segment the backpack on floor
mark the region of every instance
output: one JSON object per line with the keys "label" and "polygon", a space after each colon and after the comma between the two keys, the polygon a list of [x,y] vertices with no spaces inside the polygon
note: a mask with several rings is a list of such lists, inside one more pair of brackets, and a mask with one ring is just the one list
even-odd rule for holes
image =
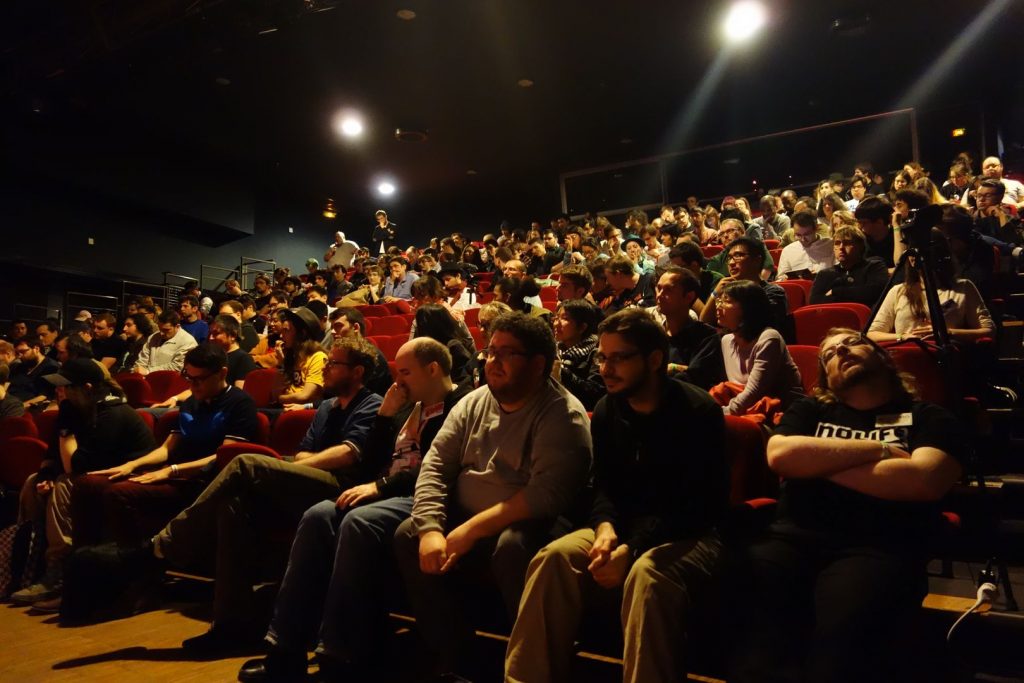
{"label": "backpack on floor", "polygon": [[40,574],[43,546],[34,530],[33,524],[28,520],[5,527],[0,532],[0,598],[6,599],[14,592],[31,584]]}

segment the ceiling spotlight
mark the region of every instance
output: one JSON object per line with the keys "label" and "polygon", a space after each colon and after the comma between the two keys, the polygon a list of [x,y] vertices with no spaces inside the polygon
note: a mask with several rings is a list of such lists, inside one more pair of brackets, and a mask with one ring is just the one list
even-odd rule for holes
{"label": "ceiling spotlight", "polygon": [[347,137],[355,137],[360,135],[363,131],[363,124],[357,119],[353,117],[347,117],[340,123],[340,132]]}
{"label": "ceiling spotlight", "polygon": [[723,27],[726,37],[732,42],[740,42],[751,38],[766,22],[766,13],[762,4],[753,0],[743,0],[734,4],[727,14]]}
{"label": "ceiling spotlight", "polygon": [[416,18],[416,12],[412,10],[408,9],[397,10],[396,16],[400,19],[407,21],[410,21]]}
{"label": "ceiling spotlight", "polygon": [[330,219],[334,219],[337,215],[333,199],[328,198],[325,204],[324,208],[322,212],[323,217]]}
{"label": "ceiling spotlight", "polygon": [[396,188],[394,184],[388,181],[384,181],[378,184],[377,189],[378,193],[384,196],[390,196],[395,192]]}

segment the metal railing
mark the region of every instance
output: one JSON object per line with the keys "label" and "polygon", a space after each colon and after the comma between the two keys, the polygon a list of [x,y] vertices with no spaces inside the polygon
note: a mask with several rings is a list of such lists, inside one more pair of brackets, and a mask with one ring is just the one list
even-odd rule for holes
{"label": "metal railing", "polygon": [[104,295],[82,292],[69,291],[65,293],[63,311],[65,320],[74,320],[79,310],[87,310],[91,313],[106,312],[112,313],[116,317],[119,311],[119,304],[117,296]]}
{"label": "metal railing", "polygon": [[239,271],[240,275],[239,281],[240,287],[244,290],[250,290],[254,289],[254,280],[257,276],[262,275],[268,278],[273,282],[273,274],[277,267],[274,260],[259,259],[241,256]]}

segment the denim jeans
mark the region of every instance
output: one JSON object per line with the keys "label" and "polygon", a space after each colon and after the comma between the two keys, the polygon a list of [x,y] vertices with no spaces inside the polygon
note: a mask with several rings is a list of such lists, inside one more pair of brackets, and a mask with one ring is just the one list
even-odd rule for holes
{"label": "denim jeans", "polygon": [[412,512],[412,497],[398,497],[379,501],[347,510],[339,510],[333,501],[325,501],[308,509],[301,520],[292,545],[288,565],[279,591],[267,641],[284,649],[303,652],[317,637],[319,641],[318,651],[340,660],[354,660],[369,657],[379,649],[387,617],[387,588],[384,568],[391,562],[391,542],[396,529]]}

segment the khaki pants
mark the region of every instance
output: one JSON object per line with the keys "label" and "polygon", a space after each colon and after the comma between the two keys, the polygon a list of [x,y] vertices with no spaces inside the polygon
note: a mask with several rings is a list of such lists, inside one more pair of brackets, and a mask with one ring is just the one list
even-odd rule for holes
{"label": "khaki pants", "polygon": [[19,521],[30,520],[39,529],[45,529],[47,548],[45,553],[47,569],[58,568],[63,559],[70,553],[72,540],[72,526],[70,506],[73,483],[66,473],[59,475],[53,483],[53,487],[49,494],[41,495],[36,491],[37,474],[32,474],[26,480],[20,493],[19,502]]}
{"label": "khaki pants", "polygon": [[[684,648],[685,630],[693,596],[709,583],[721,553],[721,542],[716,532],[703,537],[660,545],[642,554],[632,565],[621,591],[621,620],[624,636],[624,681],[632,683],[665,683],[686,680],[686,670],[681,653]],[[518,683],[541,683],[570,680],[574,643],[585,604],[608,597],[608,592],[596,584],[587,569],[595,536],[593,529],[580,529],[550,543],[535,556],[529,567],[518,616],[510,638],[505,662],[506,681]]]}

